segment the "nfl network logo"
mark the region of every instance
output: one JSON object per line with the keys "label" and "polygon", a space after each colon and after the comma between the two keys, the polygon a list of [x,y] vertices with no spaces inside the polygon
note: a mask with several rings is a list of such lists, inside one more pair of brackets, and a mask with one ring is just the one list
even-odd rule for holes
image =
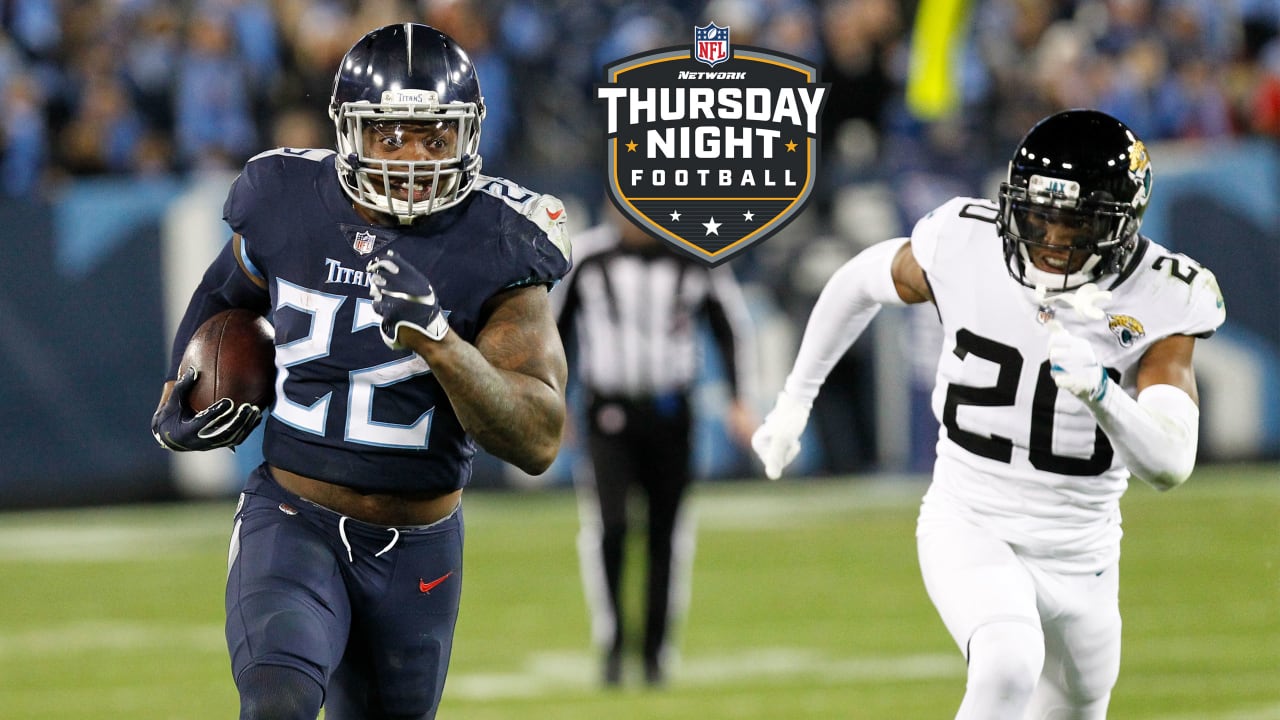
{"label": "nfl network logo", "polygon": [[801,59],[746,45],[729,46],[729,28],[710,24],[695,28],[693,42],[628,56],[605,66],[605,83],[596,86],[596,99],[604,103],[607,189],[614,206],[637,226],[689,256],[710,265],[721,263],[782,228],[807,203],[817,178],[819,116],[830,86],[818,79],[818,69]]}
{"label": "nfl network logo", "polygon": [[695,59],[711,67],[727,60],[729,56],[729,27],[719,27],[712,22],[705,26],[695,26]]}

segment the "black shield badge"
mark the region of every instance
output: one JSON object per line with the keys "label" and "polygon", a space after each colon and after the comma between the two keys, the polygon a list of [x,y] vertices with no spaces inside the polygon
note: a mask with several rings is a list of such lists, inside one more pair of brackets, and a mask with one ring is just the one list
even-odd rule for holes
{"label": "black shield badge", "polygon": [[696,29],[692,45],[665,48],[622,59],[606,67],[606,82],[595,89],[605,111],[608,187],[611,200],[632,221],[679,250],[710,265],[719,264],[783,228],[807,203],[817,176],[819,118],[830,85],[818,82],[817,68],[800,59],[749,46],[729,47],[728,29],[710,25]]}

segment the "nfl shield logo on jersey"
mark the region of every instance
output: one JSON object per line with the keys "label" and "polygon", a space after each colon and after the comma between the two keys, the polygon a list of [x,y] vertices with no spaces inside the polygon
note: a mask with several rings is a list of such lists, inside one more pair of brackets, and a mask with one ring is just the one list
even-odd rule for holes
{"label": "nfl shield logo on jersey", "polygon": [[729,55],[729,27],[719,27],[713,22],[705,26],[695,26],[695,59],[712,67],[728,59]]}
{"label": "nfl shield logo on jersey", "polygon": [[376,238],[373,233],[365,231],[356,232],[353,243],[353,247],[356,252],[361,255],[367,255],[373,250]]}

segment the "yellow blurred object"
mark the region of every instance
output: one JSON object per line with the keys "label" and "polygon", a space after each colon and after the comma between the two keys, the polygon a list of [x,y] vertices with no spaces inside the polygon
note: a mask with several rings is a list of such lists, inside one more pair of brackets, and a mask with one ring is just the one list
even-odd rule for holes
{"label": "yellow blurred object", "polygon": [[917,10],[912,35],[906,97],[908,109],[921,120],[935,120],[946,116],[955,109],[959,95],[960,73],[958,58],[964,41],[972,4],[970,0],[921,0]]}

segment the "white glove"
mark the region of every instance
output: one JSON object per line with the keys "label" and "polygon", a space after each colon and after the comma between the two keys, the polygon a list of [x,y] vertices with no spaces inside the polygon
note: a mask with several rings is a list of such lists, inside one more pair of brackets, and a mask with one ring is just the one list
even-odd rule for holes
{"label": "white glove", "polygon": [[783,391],[779,393],[774,407],[766,416],[762,425],[756,430],[751,439],[752,448],[763,463],[766,476],[771,480],[777,480],[781,475],[782,469],[795,458],[801,447],[799,440],[806,426],[812,403],[800,401]]}
{"label": "white glove", "polygon": [[1042,286],[1038,286],[1035,291],[1038,303],[1048,305],[1054,303],[1059,303],[1072,308],[1086,319],[1101,319],[1106,314],[1099,306],[1112,298],[1111,291],[1100,290],[1095,283],[1086,283],[1073,292],[1054,295],[1048,295],[1046,289]]}
{"label": "white glove", "polygon": [[1093,349],[1088,342],[1072,335],[1056,319],[1048,323],[1049,332],[1048,352],[1050,363],[1050,373],[1057,386],[1083,400],[1092,403],[1099,401],[1105,395],[1109,381],[1105,370],[1098,361]]}

